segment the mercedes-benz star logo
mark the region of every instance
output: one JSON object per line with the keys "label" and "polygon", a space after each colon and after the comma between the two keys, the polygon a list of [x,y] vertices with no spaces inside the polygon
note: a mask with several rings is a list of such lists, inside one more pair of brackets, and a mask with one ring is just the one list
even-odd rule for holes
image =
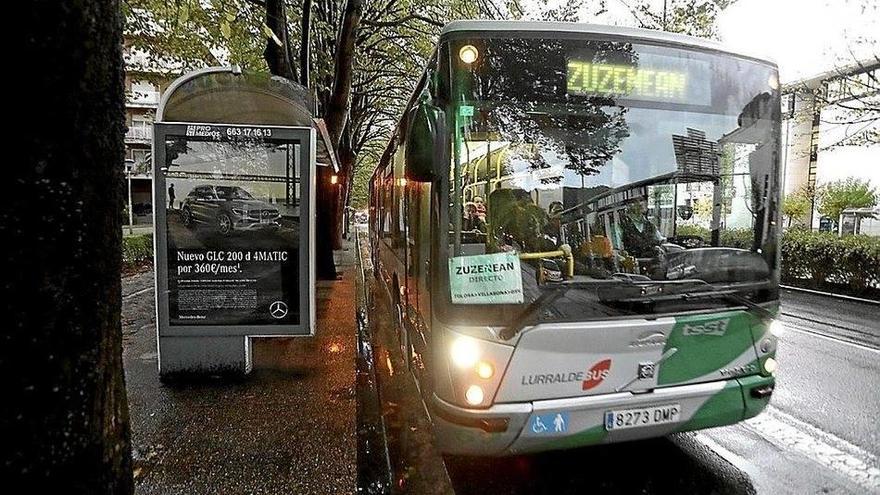
{"label": "mercedes-benz star logo", "polygon": [[285,317],[288,313],[288,307],[286,303],[282,301],[275,301],[270,305],[269,310],[272,317],[276,319],[281,319]]}

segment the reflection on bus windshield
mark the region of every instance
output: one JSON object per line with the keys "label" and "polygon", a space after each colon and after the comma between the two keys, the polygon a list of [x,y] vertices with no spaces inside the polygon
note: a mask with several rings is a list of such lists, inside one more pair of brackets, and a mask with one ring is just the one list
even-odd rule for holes
{"label": "reflection on bus windshield", "polygon": [[510,58],[495,57],[526,72],[514,80],[504,76],[510,66],[489,67],[470,80],[462,77],[454,125],[453,158],[450,168],[449,251],[450,258],[505,252],[518,253],[522,262],[524,289],[530,300],[538,296],[541,284],[568,279],[610,279],[623,276],[631,280],[670,281],[688,279],[724,284],[767,281],[773,265],[775,235],[773,193],[777,162],[771,97],[766,86],[770,68],[749,67],[760,74],[738,86],[725,80],[709,85],[705,70],[723,66],[730,72],[746,62],[692,53],[677,60],[675,50],[649,56],[632,45],[604,43],[593,47],[593,57],[625,60],[633,66],[649,64],[674,72],[684,91],[693,93],[693,99],[665,98],[665,92],[650,93],[643,87],[649,70],[629,73],[640,85],[622,82],[614,87],[622,91],[638,89],[638,98],[603,91],[589,96],[584,83],[571,90],[571,61],[568,65],[569,95],[560,95],[554,88],[565,87],[565,70],[534,63],[518,65],[518,53],[539,48],[547,65],[560,64],[576,55],[583,58],[585,42],[526,40],[486,40],[486,55],[505,54]]}

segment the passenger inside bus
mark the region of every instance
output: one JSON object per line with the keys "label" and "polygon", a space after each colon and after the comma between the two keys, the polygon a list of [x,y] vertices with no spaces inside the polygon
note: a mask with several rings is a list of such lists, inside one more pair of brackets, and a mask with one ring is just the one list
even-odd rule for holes
{"label": "passenger inside bus", "polygon": [[547,247],[544,242],[542,231],[548,220],[546,212],[534,203],[528,192],[519,188],[506,188],[493,191],[489,197],[489,206],[487,210],[493,241],[500,250],[515,250],[521,252],[535,252],[543,250]]}
{"label": "passenger inside bus", "polygon": [[647,258],[654,257],[657,253],[657,248],[666,241],[659,230],[647,217],[644,206],[640,200],[629,204],[618,216],[619,222],[615,222],[612,229],[613,241],[614,246],[626,251],[628,255],[638,258]]}
{"label": "passenger inside bus", "polygon": [[483,222],[483,225],[485,225],[486,219],[486,206],[482,197],[476,195],[473,199],[475,210],[474,214]]}
{"label": "passenger inside bus", "polygon": [[553,201],[548,207],[548,220],[542,229],[546,240],[553,244],[554,249],[562,245],[565,241],[562,228],[562,213],[564,209],[562,202],[558,201]]}
{"label": "passenger inside bus", "polygon": [[[480,234],[485,235],[486,231],[485,212],[485,207],[481,216],[476,202],[467,202],[464,206],[464,216],[462,226],[462,230],[465,232],[470,232],[476,235]],[[483,242],[483,240],[477,240],[477,242]]]}

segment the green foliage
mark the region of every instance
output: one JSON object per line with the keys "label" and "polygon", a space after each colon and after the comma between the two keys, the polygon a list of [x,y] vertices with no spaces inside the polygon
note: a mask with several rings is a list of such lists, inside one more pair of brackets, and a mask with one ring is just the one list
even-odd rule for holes
{"label": "green foliage", "polygon": [[693,212],[696,218],[707,221],[711,220],[714,206],[711,199],[700,199],[693,202]]}
{"label": "green foliage", "polygon": [[837,268],[832,274],[832,281],[848,284],[851,289],[857,292],[861,292],[880,283],[880,238],[866,235],[855,235],[838,238],[840,257]]}
{"label": "green foliage", "polygon": [[713,38],[717,36],[715,21],[720,12],[737,0],[667,0],[665,22],[663,6],[649,0],[643,0],[632,4],[631,10],[640,23],[641,27],[685,34],[698,37]]}
{"label": "green foliage", "polygon": [[350,200],[350,205],[359,210],[367,207],[369,203],[369,183],[374,167],[368,166],[361,166],[355,169],[353,180],[352,189]]}
{"label": "green foliage", "polygon": [[734,229],[722,229],[720,236],[720,246],[742,249],[752,249],[754,233],[752,229],[746,228],[736,228]]}
{"label": "green foliage", "polygon": [[710,235],[709,231],[707,228],[697,225],[689,225],[678,225],[676,228],[676,234],[679,236],[696,236],[700,237],[705,240],[708,240]]}
{"label": "green foliage", "polygon": [[[833,233],[811,231],[804,228],[791,228],[783,234],[781,249],[782,258],[781,273],[783,283],[791,285],[824,289],[833,286],[846,286],[852,293],[870,295],[880,283],[880,237],[861,235],[855,235],[840,237]],[[721,246],[743,249],[752,249],[752,229],[727,229],[721,231],[720,240]],[[682,225],[677,227],[676,233],[680,236],[699,236],[709,243],[711,234],[707,228],[694,225]]]}
{"label": "green foliage", "polygon": [[[261,54],[266,40],[263,30],[264,9],[249,0],[213,0],[209,2],[198,0],[127,0],[122,3],[122,10],[125,17],[125,38],[127,46],[149,55],[142,64],[133,59],[127,62],[128,70],[141,73],[148,78],[152,73],[169,78],[190,70],[209,66],[237,64],[246,69],[262,71],[267,69]],[[296,12],[297,18],[290,21],[298,22],[298,9],[290,9]]]}
{"label": "green foliage", "polygon": [[864,180],[854,177],[844,179],[825,184],[818,189],[818,211],[823,215],[837,222],[842,211],[847,208],[871,207],[876,205],[878,200],[878,192],[876,188],[871,186],[870,180]]}
{"label": "green foliage", "polygon": [[[522,13],[517,0],[499,6],[492,2],[477,2],[434,0],[392,0],[387,2],[364,2],[363,13],[356,40],[354,58],[348,61],[354,66],[350,113],[338,151],[346,174],[351,171],[345,167],[353,160],[355,169],[374,168],[431,53],[443,24],[453,19],[512,18]],[[126,21],[125,37],[128,46],[149,56],[140,64],[129,61],[129,70],[144,78],[171,78],[186,71],[212,65],[240,64],[244,70],[267,71],[267,65],[262,56],[267,42],[273,35],[266,27],[263,2],[251,0],[125,0],[122,8]],[[347,0],[329,0],[312,3],[310,79],[317,101],[319,115],[326,115],[333,90],[338,35]],[[301,41],[302,2],[287,4],[288,30],[295,49]],[[344,181],[359,191],[361,203],[369,173],[355,174],[358,184]]]}
{"label": "green foliage", "polygon": [[[433,50],[442,25],[454,19],[529,19],[576,21],[590,8],[588,15],[601,14],[605,9],[605,1],[567,0],[555,6],[542,2],[530,6],[531,13],[524,12],[519,0],[500,2],[475,2],[460,0],[391,0],[387,2],[364,2],[363,14],[356,40],[350,114],[340,145],[341,161],[353,160],[352,201],[359,205],[365,202],[366,182],[378,161]],[[259,0],[124,0],[122,10],[126,20],[125,36],[127,46],[148,54],[148,58],[143,64],[129,63],[129,70],[146,79],[153,77],[171,78],[186,71],[211,65],[239,64],[246,70],[264,71],[268,68],[262,54],[270,35],[265,26],[266,11]],[[332,92],[336,57],[336,39],[347,0],[313,2],[311,33],[311,82],[317,99],[319,115],[325,115]],[[730,2],[726,0],[670,0],[666,30],[709,37],[713,32],[715,16]],[[301,39],[301,4],[287,3],[289,35],[295,48]],[[645,27],[661,29],[662,14],[646,2],[633,8],[635,14],[644,19]]]}
{"label": "green foliage", "polygon": [[793,220],[802,219],[808,215],[812,206],[812,202],[807,193],[803,191],[798,192],[786,195],[782,204],[782,210],[783,216],[787,218],[787,225],[791,226]]}
{"label": "green foliage", "polygon": [[[351,117],[349,129],[355,160],[351,202],[356,208],[366,204],[369,178],[378,162],[433,51],[442,25],[454,19],[486,19],[515,18],[523,14],[518,0],[504,3],[433,0],[393,0],[389,2],[366,2],[356,50],[357,70],[353,83]],[[313,71],[317,70],[318,94],[329,91],[332,81],[332,57],[325,57],[329,64],[318,61]],[[313,28],[316,32],[314,52],[320,52],[323,37],[331,41],[335,39],[336,29],[327,21],[317,21]],[[325,82],[318,81],[324,76]]]}
{"label": "green foliage", "polygon": [[142,265],[151,263],[153,259],[153,244],[152,235],[146,234],[144,235],[124,236],[122,242],[122,261],[124,269],[132,269]]}
{"label": "green foliage", "polygon": [[[737,229],[722,229],[719,237],[720,246],[741,249],[751,249],[754,235],[752,230],[747,228],[739,228]],[[708,228],[697,225],[679,225],[676,229],[676,236],[697,236],[703,239],[707,245],[711,242],[711,234]]]}
{"label": "green foliage", "polygon": [[832,233],[814,232],[804,229],[790,229],[782,238],[782,281],[787,284],[820,288],[825,288],[831,284],[847,286],[854,293],[863,293],[880,283],[880,238],[864,235],[839,237]]}

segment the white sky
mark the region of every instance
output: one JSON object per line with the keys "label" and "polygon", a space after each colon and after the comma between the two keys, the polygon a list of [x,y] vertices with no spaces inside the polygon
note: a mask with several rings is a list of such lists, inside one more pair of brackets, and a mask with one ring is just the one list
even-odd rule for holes
{"label": "white sky", "polygon": [[[880,0],[739,0],[722,12],[717,21],[717,29],[722,42],[735,49],[771,58],[779,64],[782,83],[815,75],[834,68],[835,64],[850,65],[855,62],[847,49],[852,49],[859,58],[880,57]],[[592,15],[597,6],[588,1],[580,16],[580,22],[637,27],[641,27],[626,5],[635,5],[636,0],[606,0],[607,12],[599,16]],[[524,0],[523,5],[527,12],[547,9],[563,3],[559,0],[549,0],[545,8],[542,0]],[[663,0],[650,0],[657,12],[662,12]]]}
{"label": "white sky", "polygon": [[849,51],[862,60],[874,56],[880,56],[880,0],[740,0],[720,14],[718,22],[718,29],[722,42],[737,49],[765,54],[776,60],[780,68],[780,79],[784,82],[805,78],[839,66],[851,65],[856,61]]}

